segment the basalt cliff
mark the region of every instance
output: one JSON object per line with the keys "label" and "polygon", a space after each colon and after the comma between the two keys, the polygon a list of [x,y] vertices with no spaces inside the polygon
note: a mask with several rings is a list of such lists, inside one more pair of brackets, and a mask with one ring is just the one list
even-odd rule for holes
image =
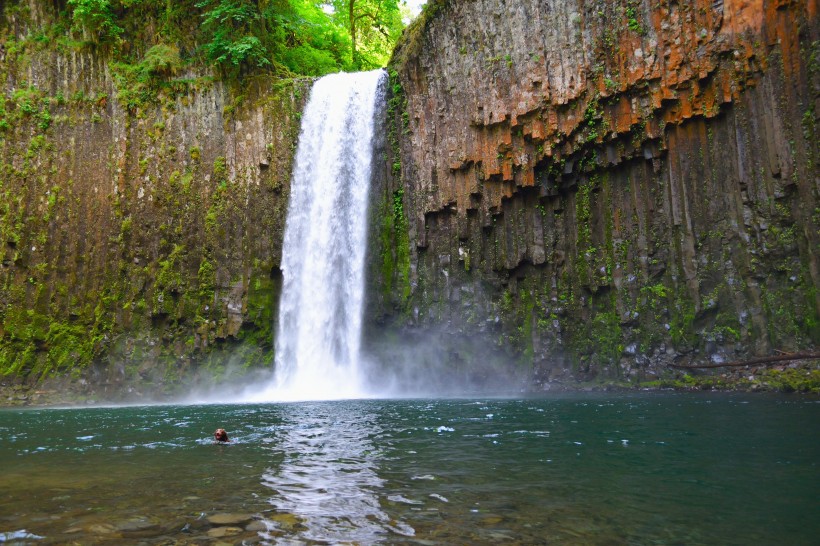
{"label": "basalt cliff", "polygon": [[[366,349],[381,365],[373,374],[403,372],[404,381],[427,381],[424,370],[470,384],[491,381],[500,369],[525,389],[595,379],[643,382],[678,373],[674,366],[729,362],[784,352],[813,351],[820,340],[820,221],[817,122],[820,94],[820,33],[815,0],[507,0],[433,0],[406,31],[392,58],[381,157],[385,160],[373,192],[366,329]],[[151,57],[157,24],[146,14],[139,39],[124,45],[140,63],[118,63],[106,47],[72,40],[58,20],[65,3],[22,0],[0,3],[0,246],[0,369],[4,384],[64,388],[104,396],[174,392],[191,377],[213,378],[272,366],[283,232],[293,153],[310,82],[258,75],[227,83],[205,71],[178,70]]]}
{"label": "basalt cliff", "polygon": [[495,348],[518,360],[525,376],[540,381],[601,377],[650,380],[679,366],[740,361],[759,355],[812,349],[819,341],[820,293],[817,112],[820,105],[820,45],[816,2],[771,0],[622,0],[609,2],[574,0],[436,1],[406,34],[394,55],[390,142],[392,181],[385,193],[395,201],[393,226],[407,226],[408,254],[397,253],[383,244],[383,304],[403,312],[382,314],[383,323],[437,336],[449,348],[441,355],[455,366],[486,358]]}
{"label": "basalt cliff", "polygon": [[0,210],[0,375],[6,385],[39,384],[46,379],[43,398],[62,388],[107,397],[177,392],[181,384],[201,376],[205,382],[251,368],[271,366],[273,332],[281,275],[279,268],[293,152],[298,137],[300,112],[309,93],[310,81],[258,76],[228,86],[208,71],[184,72],[150,61],[149,46],[156,42],[157,21],[148,12],[139,16],[138,41],[121,45],[145,60],[131,65],[115,61],[106,45],[71,40],[59,16],[66,3],[31,0],[1,3],[0,26]]}

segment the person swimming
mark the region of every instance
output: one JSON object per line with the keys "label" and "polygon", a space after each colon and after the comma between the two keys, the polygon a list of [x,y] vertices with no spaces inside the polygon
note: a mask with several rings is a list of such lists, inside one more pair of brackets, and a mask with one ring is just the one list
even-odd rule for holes
{"label": "person swimming", "polygon": [[230,442],[227,432],[222,428],[217,428],[214,434],[215,443],[226,443]]}

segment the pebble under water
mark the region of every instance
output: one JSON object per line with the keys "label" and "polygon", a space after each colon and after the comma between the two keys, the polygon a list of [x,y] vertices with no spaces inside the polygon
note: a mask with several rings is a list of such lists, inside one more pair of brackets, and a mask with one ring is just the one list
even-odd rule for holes
{"label": "pebble under water", "polygon": [[[815,397],[716,394],[632,393],[628,394],[577,394],[529,399],[366,400],[275,404],[0,410],[0,544],[375,544],[815,544],[819,535],[820,400]],[[217,427],[227,428],[232,443],[216,446],[210,437]]]}

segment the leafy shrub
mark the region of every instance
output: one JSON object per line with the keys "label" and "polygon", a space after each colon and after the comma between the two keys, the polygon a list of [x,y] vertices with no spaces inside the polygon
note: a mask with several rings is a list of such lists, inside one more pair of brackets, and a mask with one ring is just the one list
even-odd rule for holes
{"label": "leafy shrub", "polygon": [[296,47],[287,49],[283,52],[281,61],[287,68],[293,72],[307,75],[318,76],[333,72],[339,69],[339,64],[330,51],[315,48],[309,45],[304,44]]}
{"label": "leafy shrub", "polygon": [[157,44],[149,49],[144,56],[142,63],[142,67],[148,74],[157,75],[170,76],[177,72],[181,67],[181,61],[178,48],[176,46],[163,44]]}
{"label": "leafy shrub", "polygon": [[239,68],[243,66],[262,67],[270,64],[267,51],[258,36],[254,35],[253,30],[261,20],[261,15],[255,5],[245,0],[203,0],[195,5],[200,8],[209,8],[203,15],[203,28],[210,33],[210,39],[202,46],[208,58],[229,70]]}
{"label": "leafy shrub", "polygon": [[68,7],[73,9],[72,14],[73,24],[74,30],[85,30],[89,32],[94,33],[103,41],[115,40],[122,34],[123,28],[117,25],[109,0],[68,0]]}

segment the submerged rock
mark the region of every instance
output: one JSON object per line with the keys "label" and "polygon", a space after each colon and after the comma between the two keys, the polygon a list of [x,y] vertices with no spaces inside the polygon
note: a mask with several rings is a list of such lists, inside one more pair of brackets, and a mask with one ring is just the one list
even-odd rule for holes
{"label": "submerged rock", "polygon": [[235,535],[243,533],[243,529],[238,527],[224,526],[226,527],[217,527],[210,529],[207,533],[208,536],[214,538],[221,538]]}
{"label": "submerged rock", "polygon": [[252,532],[268,531],[268,526],[265,522],[260,520],[253,521],[245,526],[245,531]]}
{"label": "submerged rock", "polygon": [[207,521],[213,525],[236,525],[243,524],[253,519],[253,515],[245,513],[221,513],[217,514],[214,514],[207,517]]}
{"label": "submerged rock", "polygon": [[97,534],[102,534],[107,535],[112,534],[116,532],[116,528],[111,524],[105,523],[100,524],[95,524],[90,526],[88,530],[92,533]]}
{"label": "submerged rock", "polygon": [[277,524],[280,529],[288,531],[297,529],[302,527],[302,519],[295,515],[290,513],[280,513],[268,517],[268,519]]}
{"label": "submerged rock", "polygon": [[114,527],[117,531],[124,532],[137,532],[152,529],[159,527],[158,523],[146,517],[136,517],[115,524]]}

